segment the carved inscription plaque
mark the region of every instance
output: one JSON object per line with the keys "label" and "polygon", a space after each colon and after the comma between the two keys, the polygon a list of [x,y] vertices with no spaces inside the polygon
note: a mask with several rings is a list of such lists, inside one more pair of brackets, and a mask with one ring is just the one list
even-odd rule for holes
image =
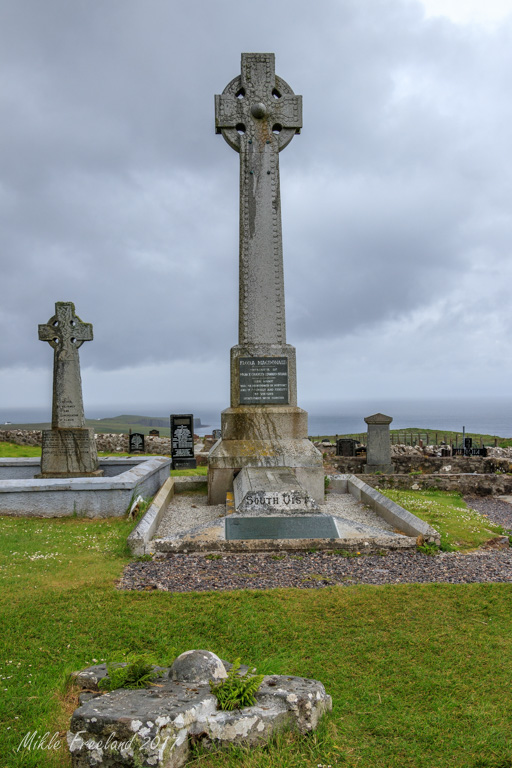
{"label": "carved inscription plaque", "polygon": [[264,405],[269,404],[289,404],[288,387],[288,359],[284,357],[249,357],[239,359],[240,404]]}

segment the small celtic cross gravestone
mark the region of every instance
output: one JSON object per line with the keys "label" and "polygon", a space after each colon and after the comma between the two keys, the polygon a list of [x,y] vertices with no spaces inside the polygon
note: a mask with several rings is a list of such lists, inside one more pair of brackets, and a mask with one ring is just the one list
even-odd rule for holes
{"label": "small celtic cross gravestone", "polygon": [[270,53],[242,53],[241,75],[233,79],[220,95],[215,96],[216,133],[221,133],[229,145],[240,154],[240,285],[239,344],[254,343],[273,343],[282,344],[286,343],[279,167],[279,152],[286,147],[302,127],[302,97],[295,95],[289,85],[275,74],[275,56]]}
{"label": "small celtic cross gravestone", "polygon": [[55,313],[46,324],[39,325],[39,339],[48,342],[54,351],[53,399],[52,408],[52,429],[43,431],[41,473],[43,477],[79,476],[98,473],[98,462],[93,430],[86,428],[83,404],[79,357],[78,350],[84,341],[93,340],[93,332],[91,323],[83,323],[75,312],[74,304],[70,302],[56,302]]}
{"label": "small celtic cross gravestone", "polygon": [[45,324],[39,325],[39,339],[48,342],[54,351],[54,370],[52,424],[52,428],[81,428],[85,426],[80,369],[78,350],[82,343],[93,340],[93,331],[91,323],[83,323],[75,313],[74,303],[69,302],[56,302],[55,307],[55,315]]}

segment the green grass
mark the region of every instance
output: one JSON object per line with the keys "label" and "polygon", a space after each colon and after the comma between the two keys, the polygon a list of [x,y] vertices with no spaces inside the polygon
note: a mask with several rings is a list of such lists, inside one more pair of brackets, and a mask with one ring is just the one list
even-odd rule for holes
{"label": "green grass", "polygon": [[503,527],[487,522],[485,517],[468,507],[459,493],[438,491],[422,490],[417,491],[386,489],[378,489],[386,496],[431,525],[441,534],[441,547],[446,549],[469,550],[477,548],[486,541],[504,533]]}
{"label": "green grass", "polygon": [[195,469],[187,469],[171,470],[171,476],[207,476],[208,466],[199,466]]}
{"label": "green grass", "polygon": [[33,457],[41,457],[41,446],[25,446],[4,442],[0,442],[0,458],[10,458]]}
{"label": "green grass", "polygon": [[175,594],[116,591],[114,584],[128,558],[125,543],[130,524],[123,520],[88,521],[79,519],[51,520],[0,518],[0,609],[2,617],[0,640],[0,768],[70,768],[64,742],[60,751],[15,751],[26,732],[65,732],[74,703],[62,685],[66,674],[98,661],[118,659],[120,653],[147,653],[166,664],[177,654],[192,648],[209,648],[232,662],[237,656],[260,672],[298,675],[320,679],[333,698],[334,708],[315,734],[302,737],[285,733],[269,748],[234,750],[228,754],[198,755],[197,768],[313,768],[319,764],[363,768],[506,768],[512,758],[512,666],[506,662],[512,652],[512,623],[510,619],[511,585],[419,585],[357,586],[304,590],[239,591],[228,593]]}

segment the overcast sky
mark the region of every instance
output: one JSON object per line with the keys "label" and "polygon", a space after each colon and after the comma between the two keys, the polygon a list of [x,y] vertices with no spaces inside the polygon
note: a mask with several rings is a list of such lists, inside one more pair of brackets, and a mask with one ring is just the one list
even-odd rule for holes
{"label": "overcast sky", "polygon": [[229,348],[238,342],[238,156],[214,131],[214,98],[240,70],[241,51],[275,51],[276,70],[303,99],[303,130],[280,155],[288,342],[297,347],[299,404],[369,397],[501,396],[510,394],[512,377],[512,0],[260,0],[257,6],[244,0],[4,0],[0,12],[0,251],[1,273],[0,336],[0,406],[50,406],[52,349],[37,339],[37,325],[50,319],[56,301],[73,301],[80,317],[94,326],[94,341],[80,347],[85,406],[106,405],[169,405],[229,404]]}

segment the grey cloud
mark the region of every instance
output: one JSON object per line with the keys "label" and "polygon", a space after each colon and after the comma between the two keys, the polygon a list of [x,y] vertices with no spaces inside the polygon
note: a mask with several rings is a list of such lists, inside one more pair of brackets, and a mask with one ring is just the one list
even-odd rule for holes
{"label": "grey cloud", "polygon": [[[48,365],[49,351],[37,339],[37,324],[48,320],[56,300],[73,300],[80,315],[95,326],[95,340],[86,353],[88,364],[103,371],[175,360],[217,360],[237,341],[238,157],[213,130],[213,97],[238,73],[241,50],[275,50],[277,70],[304,99],[304,130],[281,155],[283,218],[289,341],[294,344],[365,337],[384,325],[456,295],[462,279],[489,323],[503,300],[500,273],[511,250],[509,143],[512,25],[504,24],[495,32],[458,27],[446,21],[425,19],[419,2],[330,0],[318,3],[264,0],[256,14],[250,6],[229,0],[217,3],[120,0],[87,2],[13,0],[4,6],[0,35],[0,65],[7,76],[0,97],[1,309],[0,366]],[[487,287],[486,299],[479,300],[478,262],[485,259],[497,274]],[[459,348],[465,350],[464,332],[459,328]]]}

